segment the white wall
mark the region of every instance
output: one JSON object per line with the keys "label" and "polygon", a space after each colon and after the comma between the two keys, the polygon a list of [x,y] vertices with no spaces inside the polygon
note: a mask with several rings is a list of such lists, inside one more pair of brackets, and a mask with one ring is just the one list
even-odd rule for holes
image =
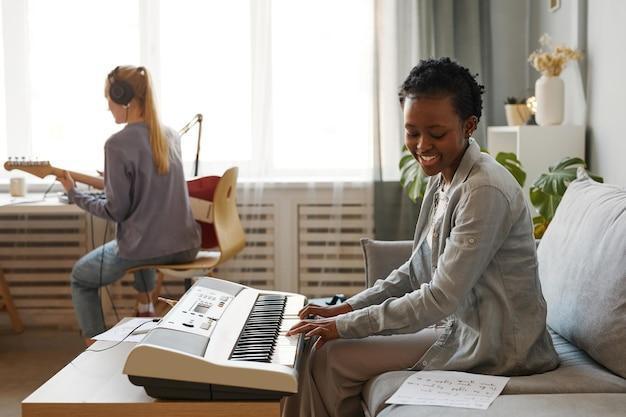
{"label": "white wall", "polygon": [[528,66],[527,59],[527,43],[526,39],[528,35],[527,23],[528,11],[528,1],[510,0],[490,1],[491,49],[491,70],[492,78],[490,83],[486,85],[487,93],[491,104],[489,111],[489,125],[506,125],[504,110],[504,102],[509,95],[517,97],[532,95],[528,89],[527,70]]}
{"label": "white wall", "polygon": [[[561,0],[561,6],[555,11],[549,11],[547,0],[530,0],[530,7],[531,11],[529,47],[529,52],[539,48],[539,38],[544,33],[548,33],[556,44],[564,44],[573,48],[579,49],[584,51],[586,47],[587,5],[587,0]],[[531,71],[531,81],[534,82],[539,76],[538,72],[528,64],[529,71]]]}
{"label": "white wall", "polygon": [[[623,78],[626,71],[626,55],[624,47],[626,36],[626,27],[622,24],[626,19],[626,3],[622,0],[561,0],[561,7],[553,13],[548,10],[547,1],[541,0],[530,0],[529,52],[539,47],[538,40],[542,33],[548,33],[556,44],[564,44],[582,51],[586,55],[580,65],[580,73],[584,87],[584,94],[575,94],[570,90],[566,92],[566,120],[580,109],[586,109],[584,123],[588,126],[587,137],[586,159],[592,171],[604,177],[605,182],[617,184],[622,186],[626,185],[626,138],[621,129],[621,120],[624,116],[624,98],[626,94],[626,83]],[[573,73],[570,63],[562,75],[566,83],[566,88],[571,87],[572,79],[579,76]],[[540,75],[530,66],[528,77],[531,86]]]}
{"label": "white wall", "polygon": [[626,40],[626,3],[622,0],[588,1],[587,69],[588,122],[589,126],[588,149],[588,158],[593,171],[604,177],[605,182],[626,186],[626,135],[623,127],[626,110],[626,48],[624,44]]}
{"label": "white wall", "polygon": [[[548,0],[530,0],[530,11],[529,34],[527,54],[541,47],[538,39],[544,34],[548,34],[552,40],[552,46],[564,45],[581,51],[586,54],[587,14],[587,0],[562,0],[559,8],[554,11],[549,11]],[[565,105],[564,124],[587,125],[587,107],[585,91],[586,58],[579,62],[569,62],[561,74],[561,78],[565,83]],[[527,65],[529,83],[532,88],[541,74],[531,66]]]}

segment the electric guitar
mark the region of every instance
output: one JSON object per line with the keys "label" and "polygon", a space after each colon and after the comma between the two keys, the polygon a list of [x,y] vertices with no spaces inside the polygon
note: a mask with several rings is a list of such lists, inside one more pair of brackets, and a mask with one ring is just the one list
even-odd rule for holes
{"label": "electric guitar", "polygon": [[[4,167],[8,172],[15,169],[29,173],[38,177],[43,178],[52,175],[59,177],[63,177],[66,170],[52,166],[49,161],[13,160],[5,161]],[[100,190],[104,189],[104,182],[103,178],[79,173],[72,171],[68,171],[73,179],[77,182],[85,184]]]}
{"label": "electric guitar", "polygon": [[[217,246],[217,237],[213,225],[213,194],[220,179],[220,176],[209,176],[192,179],[187,181],[188,190],[190,198],[190,205],[194,218],[200,223],[202,231],[202,248],[211,248]],[[4,163],[4,168],[8,171],[16,169],[36,176],[42,178],[52,175],[59,177],[63,177],[66,170],[52,166],[49,161],[14,160],[10,160]],[[67,171],[75,181],[88,185],[100,190],[104,189],[104,178],[79,173],[72,171]]]}

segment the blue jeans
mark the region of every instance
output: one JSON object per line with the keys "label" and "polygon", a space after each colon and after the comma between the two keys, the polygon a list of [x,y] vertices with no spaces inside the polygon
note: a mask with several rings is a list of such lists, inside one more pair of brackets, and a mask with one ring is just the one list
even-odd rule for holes
{"label": "blue jeans", "polygon": [[[155,264],[184,263],[194,260],[198,252],[198,248],[163,256],[139,260],[124,259],[119,256],[117,241],[113,240],[93,250],[77,261],[72,270],[71,277],[72,298],[80,327],[84,336],[90,338],[106,330],[101,308],[101,304],[98,292],[100,287],[108,285],[122,278],[129,269],[143,265]],[[147,269],[134,272],[134,288],[139,292],[149,292],[154,288],[156,279],[156,271],[152,269]]]}

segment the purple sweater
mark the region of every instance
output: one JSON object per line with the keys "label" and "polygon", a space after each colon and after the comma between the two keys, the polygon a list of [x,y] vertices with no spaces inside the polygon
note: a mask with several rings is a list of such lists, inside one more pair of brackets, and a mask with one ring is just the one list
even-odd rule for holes
{"label": "purple sweater", "polygon": [[170,142],[170,159],[169,172],[164,175],[159,175],[153,162],[148,129],[144,123],[129,124],[120,131],[110,137],[105,144],[105,199],[90,196],[73,189],[68,193],[69,199],[81,208],[94,215],[117,223],[117,238],[120,257],[127,259],[146,259],[175,253],[200,247],[200,227],[193,218],[190,207],[188,193],[180,156],[180,138],[172,129],[166,129],[166,134]]}

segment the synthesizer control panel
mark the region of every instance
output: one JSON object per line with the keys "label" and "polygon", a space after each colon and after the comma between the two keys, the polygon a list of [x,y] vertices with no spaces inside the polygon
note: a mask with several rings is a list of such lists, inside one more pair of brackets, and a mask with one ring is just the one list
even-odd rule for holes
{"label": "synthesizer control panel", "polygon": [[233,299],[232,295],[210,288],[199,286],[194,286],[186,296],[178,302],[175,306],[163,319],[159,325],[160,328],[183,331],[189,333],[197,334],[203,336],[210,337],[216,323],[221,317]]}

